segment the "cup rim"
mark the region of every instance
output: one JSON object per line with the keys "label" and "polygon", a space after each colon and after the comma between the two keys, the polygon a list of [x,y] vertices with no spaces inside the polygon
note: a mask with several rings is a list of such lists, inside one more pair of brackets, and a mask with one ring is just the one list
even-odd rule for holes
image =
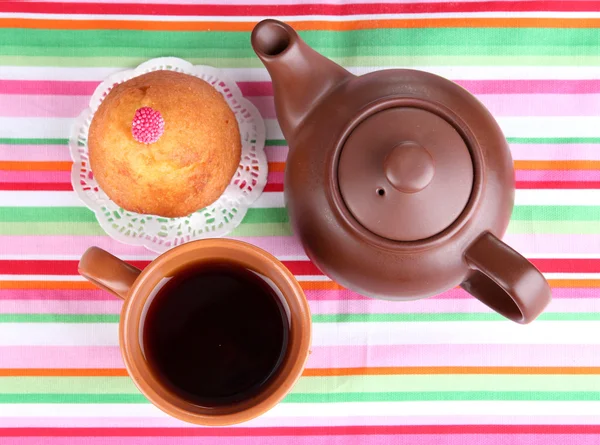
{"label": "cup rim", "polygon": [[[266,413],[283,399],[301,376],[310,352],[312,330],[310,309],[303,290],[294,276],[284,264],[271,254],[249,243],[230,239],[203,239],[180,245],[160,255],[144,269],[131,287],[122,309],[119,326],[120,349],[127,371],[138,388],[150,402],[167,414],[189,423],[208,426],[223,426],[245,422]],[[169,264],[178,264],[176,258],[190,258],[193,253],[218,252],[222,255],[204,257],[206,261],[224,259],[248,267],[270,278],[279,289],[290,309],[290,326],[288,347],[283,361],[274,375],[259,393],[238,403],[216,408],[201,408],[173,393],[156,378],[143,355],[140,329],[143,307],[157,283],[164,275],[161,271]],[[181,266],[202,260],[196,261],[181,261]]]}

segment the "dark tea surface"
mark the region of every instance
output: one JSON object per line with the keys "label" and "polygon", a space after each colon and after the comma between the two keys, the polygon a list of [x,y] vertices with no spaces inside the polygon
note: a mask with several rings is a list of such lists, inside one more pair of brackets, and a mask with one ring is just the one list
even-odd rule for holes
{"label": "dark tea surface", "polygon": [[274,289],[258,275],[238,265],[226,263],[195,265],[181,271],[161,288],[150,303],[143,327],[143,343],[145,356],[161,381],[174,392],[191,402],[203,406],[216,406],[245,399],[257,393],[278,368],[285,354],[288,340],[288,320],[281,302]]}

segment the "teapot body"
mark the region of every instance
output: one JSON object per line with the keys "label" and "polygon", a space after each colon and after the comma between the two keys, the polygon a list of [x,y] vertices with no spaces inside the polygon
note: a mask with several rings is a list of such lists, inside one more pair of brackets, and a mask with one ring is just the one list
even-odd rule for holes
{"label": "teapot body", "polygon": [[[285,199],[294,233],[298,235],[308,256],[322,272],[345,287],[367,296],[387,299],[410,300],[438,294],[463,283],[471,272],[463,254],[481,233],[489,232],[499,238],[505,233],[514,204],[514,169],[508,145],[493,117],[477,99],[457,84],[433,74],[412,70],[384,70],[357,77],[350,77],[335,87],[310,110],[289,141],[290,148],[285,173]],[[473,185],[467,205],[457,219],[443,231],[431,237],[414,241],[395,241],[377,235],[360,224],[348,209],[340,192],[338,173],[340,154],[347,139],[355,127],[371,115],[391,108],[418,108],[436,114],[451,124],[466,142],[473,162]],[[433,207],[441,203],[430,202]],[[417,218],[412,224],[420,224]]]}

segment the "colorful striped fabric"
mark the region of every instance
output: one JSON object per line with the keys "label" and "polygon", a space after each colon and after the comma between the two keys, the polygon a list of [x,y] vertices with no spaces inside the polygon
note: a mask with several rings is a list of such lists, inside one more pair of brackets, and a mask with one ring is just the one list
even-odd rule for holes
{"label": "colorful striped fabric", "polygon": [[[285,0],[212,0],[209,6],[198,0],[159,1],[64,0],[60,2],[0,2],[0,442],[4,444],[183,444],[369,444],[390,443],[449,444],[598,444],[600,424],[600,1]],[[262,112],[268,128],[269,181],[267,189],[232,236],[255,244],[279,256],[301,280],[313,311],[314,343],[306,372],[291,394],[268,414],[247,424],[226,428],[197,428],[168,417],[146,401],[127,376],[119,353],[117,329],[121,302],[79,278],[76,267],[79,256],[91,244],[102,247],[142,267],[155,256],[148,251],[111,241],[71,189],[67,140],[73,119],[85,107],[96,85],[109,74],[156,56],[174,56],[224,69]],[[525,327],[505,321],[459,289],[422,301],[398,303],[368,299],[328,281],[309,261],[290,229],[283,201],[283,173],[288,149],[276,121],[270,79],[249,46],[249,30],[265,16],[289,21],[313,47],[358,74],[392,66],[422,69],[449,77],[475,94],[494,114],[509,140],[516,167],[516,205],[505,240],[533,261],[551,282],[555,299],[539,320]]]}

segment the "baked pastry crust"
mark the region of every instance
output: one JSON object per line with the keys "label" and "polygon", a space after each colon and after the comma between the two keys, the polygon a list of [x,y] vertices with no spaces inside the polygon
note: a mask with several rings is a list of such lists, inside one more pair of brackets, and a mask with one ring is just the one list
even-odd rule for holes
{"label": "baked pastry crust", "polygon": [[[221,94],[206,82],[194,76],[162,69],[139,76],[115,86],[103,101],[95,114],[90,127],[88,142],[91,169],[100,187],[116,204],[129,211],[166,217],[186,216],[216,201],[226,188],[239,165],[241,154],[241,140],[238,124],[234,114]],[[149,144],[137,142],[132,134],[132,122],[137,109],[149,107],[160,112],[165,122],[163,135],[156,142]]]}

